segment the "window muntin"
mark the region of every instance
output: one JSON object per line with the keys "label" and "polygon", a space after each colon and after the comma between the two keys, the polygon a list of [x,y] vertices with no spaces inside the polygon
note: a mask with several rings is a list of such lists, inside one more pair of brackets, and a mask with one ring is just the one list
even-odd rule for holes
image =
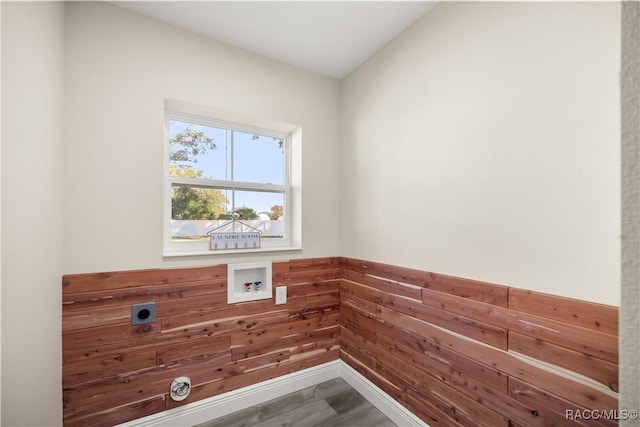
{"label": "window muntin", "polygon": [[208,251],[207,232],[230,220],[232,211],[239,212],[241,221],[262,231],[262,241],[261,250],[290,246],[290,152],[291,135],[283,133],[167,111],[166,116],[166,181],[165,222],[165,254]]}

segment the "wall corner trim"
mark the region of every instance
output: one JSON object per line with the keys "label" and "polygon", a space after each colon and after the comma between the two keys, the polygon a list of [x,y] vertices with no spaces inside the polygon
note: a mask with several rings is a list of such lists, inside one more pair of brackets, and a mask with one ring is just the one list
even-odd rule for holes
{"label": "wall corner trim", "polygon": [[334,378],[341,377],[395,423],[402,426],[426,426],[426,424],[383,391],[341,360],[336,360],[236,390],[176,408],[118,425],[117,427],[148,427],[189,426],[208,421],[234,412],[323,382]]}

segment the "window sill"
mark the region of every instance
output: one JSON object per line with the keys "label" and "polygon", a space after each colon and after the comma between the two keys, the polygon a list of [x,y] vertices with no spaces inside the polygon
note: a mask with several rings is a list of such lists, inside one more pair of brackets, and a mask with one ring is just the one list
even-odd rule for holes
{"label": "window sill", "polygon": [[163,254],[164,257],[175,257],[198,256],[208,256],[229,255],[253,253],[283,252],[288,251],[302,251],[302,246],[286,246],[284,247],[274,247],[270,248],[248,249],[226,250],[219,250],[215,251],[209,250],[185,251],[175,252],[169,252],[165,251]]}

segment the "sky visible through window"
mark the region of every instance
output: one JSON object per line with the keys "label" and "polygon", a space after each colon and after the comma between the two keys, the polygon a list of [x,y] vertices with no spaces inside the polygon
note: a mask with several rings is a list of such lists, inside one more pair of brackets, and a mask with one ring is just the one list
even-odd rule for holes
{"label": "sky visible through window", "polygon": [[[251,133],[233,131],[233,157],[231,143],[231,131],[213,127],[171,120],[169,124],[170,139],[188,128],[198,131],[202,131],[207,137],[212,138],[215,145],[214,149],[198,155],[191,161],[171,161],[171,163],[184,168],[190,168],[196,171],[202,171],[202,177],[220,180],[229,180],[277,185],[284,184],[284,146],[280,146],[280,139]],[[269,212],[273,205],[283,205],[283,195],[279,193],[271,193],[248,191],[236,191],[235,198],[236,208],[247,207],[253,209],[256,213]],[[231,210],[231,191],[223,191],[229,200],[228,210]]]}

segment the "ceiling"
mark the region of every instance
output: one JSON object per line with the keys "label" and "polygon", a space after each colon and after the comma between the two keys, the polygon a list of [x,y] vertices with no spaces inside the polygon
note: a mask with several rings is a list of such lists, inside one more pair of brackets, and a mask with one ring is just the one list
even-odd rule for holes
{"label": "ceiling", "polygon": [[174,1],[116,1],[111,4],[241,48],[307,70],[340,80],[360,65],[437,4],[437,1]]}

